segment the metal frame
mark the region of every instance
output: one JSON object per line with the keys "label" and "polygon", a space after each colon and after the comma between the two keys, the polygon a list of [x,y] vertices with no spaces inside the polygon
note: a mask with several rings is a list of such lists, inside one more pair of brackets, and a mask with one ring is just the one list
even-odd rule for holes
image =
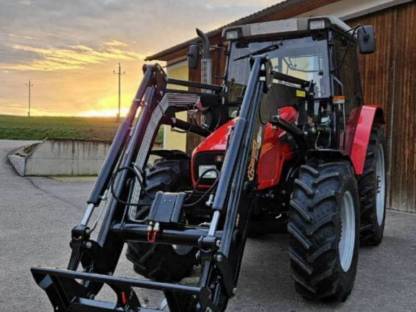
{"label": "metal frame", "polygon": [[[253,60],[249,84],[240,111],[239,119],[235,125],[218,182],[219,191],[215,193],[212,208],[212,217],[209,228],[187,227],[171,229],[163,229],[154,243],[191,245],[199,248],[202,269],[198,284],[194,287],[178,284],[162,283],[146,280],[116,277],[113,275],[125,241],[148,241],[148,225],[129,222],[126,218],[128,207],[119,200],[127,200],[130,194],[125,186],[132,173],[128,170],[115,174],[119,168],[131,166],[145,139],[147,126],[151,121],[152,115],[167,92],[166,83],[184,85],[219,92],[218,86],[168,79],[159,65],[144,66],[144,77],[126,119],[120,127],[117,133],[92,192],[84,215],[79,225],[73,228],[71,244],[72,252],[67,270],[40,268],[32,268],[32,273],[37,283],[47,294],[56,311],[153,311],[142,307],[132,287],[139,287],[164,291],[171,294],[183,293],[197,296],[196,310],[204,311],[207,307],[214,311],[220,311],[224,303],[233,295],[236,285],[245,242],[250,206],[250,190],[252,186],[246,175],[249,157],[257,157],[257,152],[251,149],[251,143],[259,128],[259,122],[256,118],[265,86],[264,79],[260,79],[264,74],[267,63],[265,58],[256,56]],[[94,211],[99,204],[112,183],[116,197],[111,197],[105,211],[102,224],[96,241],[91,239],[90,219]],[[92,300],[104,284],[109,285],[117,295],[117,303],[112,303]],[[180,303],[168,299],[170,311],[181,311]],[[237,231],[240,239],[235,241]],[[77,271],[81,264],[83,271]],[[135,121],[140,107],[139,118]],[[203,132],[198,129],[193,129],[197,132]]]}

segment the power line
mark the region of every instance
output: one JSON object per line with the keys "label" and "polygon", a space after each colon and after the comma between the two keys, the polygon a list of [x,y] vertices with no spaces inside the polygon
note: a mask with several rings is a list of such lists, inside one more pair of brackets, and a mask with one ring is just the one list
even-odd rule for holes
{"label": "power line", "polygon": [[122,64],[118,63],[118,69],[117,71],[113,70],[113,74],[117,74],[118,76],[118,108],[117,121],[121,120],[120,119],[121,109],[121,75],[123,75],[125,74],[125,70],[123,73],[121,69],[121,65]]}
{"label": "power line", "polygon": [[24,84],[28,87],[28,110],[27,115],[30,119],[31,111],[31,88],[34,86],[29,79],[28,83]]}

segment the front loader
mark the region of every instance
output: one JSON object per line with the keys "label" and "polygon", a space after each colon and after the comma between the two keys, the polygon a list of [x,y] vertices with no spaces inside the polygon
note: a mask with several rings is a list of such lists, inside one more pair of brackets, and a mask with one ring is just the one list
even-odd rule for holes
{"label": "front loader", "polygon": [[[67,269],[31,268],[35,281],[47,294],[55,311],[140,311],[162,311],[146,307],[136,294],[137,289],[153,289],[165,293],[168,311],[224,311],[230,298],[235,294],[247,236],[284,231],[289,233],[289,254],[293,277],[297,291],[306,298],[342,301],[351,293],[356,272],[359,242],[375,245],[381,243],[385,216],[385,172],[382,109],[362,104],[356,56],[357,45],[362,53],[374,52],[374,33],[370,26],[351,28],[335,17],[303,18],[229,27],[223,33],[228,46],[226,76],[222,85],[214,85],[206,78],[202,83],[169,78],[158,64],[143,66],[143,80],[135,96],[127,116],[119,128],[89,199],[85,213],[79,225],[73,227],[70,245],[72,250]],[[163,125],[201,136],[202,140],[189,156],[184,151],[157,149],[153,146],[158,130]],[[131,261],[136,272],[146,278],[119,277],[114,274],[125,243],[127,259]],[[105,284],[116,294],[114,303],[95,299]],[[201,117],[182,121],[175,116],[180,112],[198,113]],[[190,48],[190,64],[199,58],[198,48]],[[193,91],[184,91],[174,86],[188,87]],[[212,72],[208,66],[204,74]]]}

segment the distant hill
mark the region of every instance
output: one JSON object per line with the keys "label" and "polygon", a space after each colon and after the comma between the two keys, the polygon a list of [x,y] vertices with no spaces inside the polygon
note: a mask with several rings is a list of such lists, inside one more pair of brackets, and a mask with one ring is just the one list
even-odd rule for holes
{"label": "distant hill", "polygon": [[[115,118],[107,118],[67,117],[32,117],[0,115],[0,139],[42,140],[45,139],[65,139],[88,140],[102,141],[111,142],[117,130],[119,124],[117,123]],[[157,139],[157,143],[161,143],[163,135],[160,131]]]}

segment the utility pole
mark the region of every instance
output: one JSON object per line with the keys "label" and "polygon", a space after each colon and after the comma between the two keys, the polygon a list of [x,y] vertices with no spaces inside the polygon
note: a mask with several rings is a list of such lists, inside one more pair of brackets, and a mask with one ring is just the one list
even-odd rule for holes
{"label": "utility pole", "polygon": [[31,89],[33,86],[33,82],[32,84],[30,80],[29,81],[29,82],[25,84],[28,88],[28,110],[27,115],[30,119],[31,107]]}
{"label": "utility pole", "polygon": [[121,109],[121,75],[125,74],[125,72],[122,72],[121,69],[121,65],[122,64],[118,63],[118,69],[117,71],[113,70],[113,74],[117,74],[118,76],[118,106],[117,121],[121,120],[120,119]]}

